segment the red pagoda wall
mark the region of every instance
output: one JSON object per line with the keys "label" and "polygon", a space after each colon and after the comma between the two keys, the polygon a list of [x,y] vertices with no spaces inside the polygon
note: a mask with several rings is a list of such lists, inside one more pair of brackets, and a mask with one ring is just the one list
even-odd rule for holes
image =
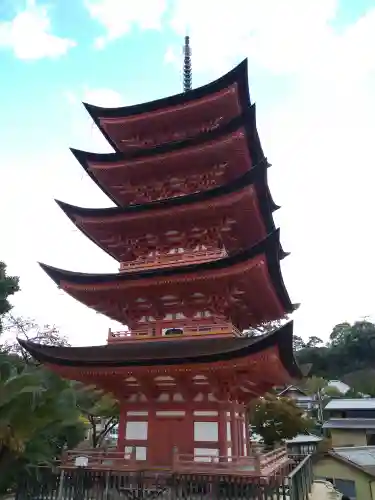
{"label": "red pagoda wall", "polygon": [[222,403],[210,400],[210,395],[197,397],[192,401],[185,401],[181,394],[175,393],[170,399],[174,401],[163,401],[162,397],[156,402],[150,403],[144,396],[144,403],[132,404],[128,402],[123,403],[119,427],[118,451],[130,452],[135,447],[137,461],[146,461],[151,465],[172,465],[173,451],[176,446],[179,454],[191,459],[193,454],[198,461],[199,455],[229,457],[248,455],[248,433],[245,421],[245,406],[230,402]]}

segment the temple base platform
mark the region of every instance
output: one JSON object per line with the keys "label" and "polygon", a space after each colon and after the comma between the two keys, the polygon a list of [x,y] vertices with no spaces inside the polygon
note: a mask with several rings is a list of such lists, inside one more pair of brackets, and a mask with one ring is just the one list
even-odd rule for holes
{"label": "temple base platform", "polygon": [[258,477],[266,477],[281,473],[288,469],[293,460],[288,456],[286,448],[282,447],[266,453],[254,452],[248,456],[230,457],[226,456],[196,455],[181,454],[174,450],[172,464],[166,465],[157,465],[137,460],[135,447],[131,452],[120,452],[115,449],[85,449],[68,451],[64,456],[61,465],[62,469],[86,468],[84,469],[103,470],[135,471],[142,470],[165,471],[173,473],[195,473],[224,474],[228,473]]}
{"label": "temple base platform", "polygon": [[[123,460],[112,457],[112,464],[105,462],[108,458],[99,457],[97,452],[93,452],[86,467],[73,465],[72,461],[76,462],[77,455],[70,453],[65,462],[58,467],[37,467],[21,478],[16,493],[17,500],[28,500],[32,498],[47,498],[51,500],[68,500],[80,498],[90,500],[144,500],[148,499],[171,500],[209,500],[251,500],[268,498],[275,500],[309,500],[313,481],[311,454],[307,456],[289,457],[287,461],[282,462],[278,449],[273,454],[275,466],[264,470],[265,476],[248,469],[246,465],[235,460],[233,464],[203,463],[188,464],[184,471],[149,468],[143,464],[128,464]],[[265,454],[264,463],[271,460],[271,455]]]}

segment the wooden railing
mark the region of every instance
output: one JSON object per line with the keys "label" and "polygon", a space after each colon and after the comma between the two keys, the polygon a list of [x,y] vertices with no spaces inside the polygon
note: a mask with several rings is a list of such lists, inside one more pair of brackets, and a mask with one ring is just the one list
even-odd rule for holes
{"label": "wooden railing", "polygon": [[[33,498],[42,498],[52,500],[72,499],[109,500],[115,498],[146,499],[165,499],[184,500],[193,498],[219,500],[271,499],[276,500],[307,500],[313,484],[312,462],[311,455],[306,457],[293,457],[288,467],[282,467],[266,475],[261,475],[228,468],[217,469],[211,463],[211,468],[179,471],[163,468],[147,467],[146,462],[139,462],[139,468],[112,466],[73,467],[68,465],[28,467],[28,474],[21,474],[15,478],[17,485],[14,497],[18,500],[29,500]],[[313,498],[323,499],[321,495]]]}
{"label": "wooden railing", "polygon": [[309,456],[304,456],[302,460],[298,460],[299,456],[295,461],[296,465],[293,469],[288,476],[287,480],[287,484],[289,496],[289,500],[308,500],[311,490],[314,479],[313,472],[311,455],[307,455]]}
{"label": "wooden railing", "polygon": [[91,449],[69,450],[62,457],[61,463],[65,467],[82,467],[95,469],[97,468],[101,469],[106,468],[113,470],[131,469],[134,470],[137,468],[136,463],[136,451],[134,447],[131,452],[120,452],[115,449],[102,449]]}
{"label": "wooden railing", "polygon": [[166,254],[158,255],[150,257],[142,257],[132,261],[128,261],[120,263],[120,272],[125,272],[137,271],[142,269],[157,268],[169,267],[177,265],[186,264],[201,263],[222,258],[227,256],[225,249],[218,249],[216,250],[194,251],[186,251],[182,253]]}
{"label": "wooden railing", "polygon": [[174,452],[172,469],[177,472],[190,472],[211,471],[217,473],[221,471],[239,472],[244,475],[259,476],[267,476],[275,472],[284,466],[290,461],[285,447],[281,447],[266,454],[261,454],[255,453],[248,456],[219,456],[205,455],[181,454],[176,451]]}
{"label": "wooden railing", "polygon": [[[231,323],[212,324],[179,326],[170,326],[170,328],[180,328],[183,330],[183,334],[173,334],[165,336],[160,335],[152,335],[150,332],[151,327],[146,327],[141,329],[122,331],[113,331],[109,328],[108,337],[108,343],[122,341],[148,339],[152,339],[160,341],[163,340],[165,341],[172,337],[192,336],[203,335],[217,335],[232,334],[235,336],[241,336],[244,334]],[[164,327],[168,329],[168,326]]]}
{"label": "wooden railing", "polygon": [[[209,471],[217,473],[221,471],[234,472],[239,472],[242,474],[256,476],[268,476],[281,468],[289,462],[291,462],[288,457],[286,448],[282,447],[265,454],[254,453],[249,456],[218,456],[206,455],[180,454],[176,448],[173,452],[173,460],[170,469],[173,472],[202,472]],[[86,449],[67,451],[62,458],[62,467],[69,468],[83,467],[90,469],[131,470],[136,470],[140,468],[144,468],[145,462],[136,460],[136,449],[135,447],[129,452],[121,452],[114,449]]]}

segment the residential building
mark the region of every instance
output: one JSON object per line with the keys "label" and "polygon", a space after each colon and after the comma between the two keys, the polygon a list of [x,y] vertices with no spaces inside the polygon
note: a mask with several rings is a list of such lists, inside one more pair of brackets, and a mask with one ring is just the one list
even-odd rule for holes
{"label": "residential building", "polygon": [[375,447],[357,447],[341,448],[337,447],[329,451],[315,462],[313,469],[315,478],[319,478],[328,481],[341,493],[348,496],[352,500],[375,500]]}
{"label": "residential building", "polygon": [[375,445],[375,398],[355,399],[340,398],[338,399],[333,399],[328,403],[324,409],[324,414],[325,420],[323,427],[325,435],[331,439],[333,448],[340,447]]}
{"label": "residential building", "polygon": [[339,380],[331,380],[329,381],[328,382],[327,387],[336,389],[338,391],[342,394],[344,395],[350,390],[350,386],[343,382]]}
{"label": "residential building", "polygon": [[319,444],[322,440],[322,438],[318,436],[308,433],[304,434],[299,434],[291,439],[285,440],[285,444],[287,445],[288,453],[292,455],[307,455],[316,452]]}
{"label": "residential building", "polygon": [[314,395],[309,395],[303,390],[297,386],[293,385],[289,385],[278,393],[278,396],[287,397],[294,400],[297,406],[307,412],[310,412],[314,408],[316,403],[315,401],[316,399]]}

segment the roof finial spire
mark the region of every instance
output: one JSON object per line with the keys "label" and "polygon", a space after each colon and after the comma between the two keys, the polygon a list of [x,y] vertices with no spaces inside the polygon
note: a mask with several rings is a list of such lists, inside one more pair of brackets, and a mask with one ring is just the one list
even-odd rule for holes
{"label": "roof finial spire", "polygon": [[192,88],[192,69],[191,58],[190,37],[186,34],[185,41],[183,51],[184,55],[183,70],[183,88],[184,92],[190,91]]}

